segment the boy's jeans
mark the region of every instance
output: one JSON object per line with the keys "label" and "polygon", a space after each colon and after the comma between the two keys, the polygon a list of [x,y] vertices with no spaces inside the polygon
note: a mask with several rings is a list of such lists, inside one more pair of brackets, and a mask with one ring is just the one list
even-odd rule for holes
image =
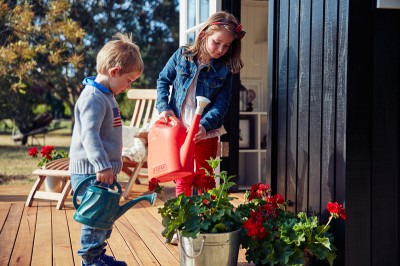
{"label": "boy's jeans", "polygon": [[[82,225],[81,234],[81,249],[76,253],[83,258],[82,259],[85,264],[90,264],[103,253],[103,251],[106,245],[105,240],[109,238],[112,230],[108,230],[100,229],[92,227],[86,225]],[[70,176],[72,188],[74,192],[79,183],[83,180],[90,176],[92,174],[71,174]],[[93,185],[96,180],[92,180],[87,182],[78,192],[78,199],[80,200],[84,194],[88,186]],[[102,186],[108,187],[112,187],[112,185],[101,183]]]}

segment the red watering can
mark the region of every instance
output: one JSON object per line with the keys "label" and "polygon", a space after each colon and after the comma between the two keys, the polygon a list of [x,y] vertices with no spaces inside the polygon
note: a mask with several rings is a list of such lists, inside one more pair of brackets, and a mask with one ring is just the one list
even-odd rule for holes
{"label": "red watering can", "polygon": [[148,173],[149,179],[156,178],[161,182],[166,182],[189,176],[194,173],[194,161],[193,157],[195,144],[193,140],[196,133],[198,132],[200,123],[201,116],[206,106],[210,101],[206,98],[201,96],[197,96],[197,108],[192,122],[188,132],[182,122],[177,117],[169,117],[169,121],[165,123],[159,120],[155,122],[149,131],[148,138]]}

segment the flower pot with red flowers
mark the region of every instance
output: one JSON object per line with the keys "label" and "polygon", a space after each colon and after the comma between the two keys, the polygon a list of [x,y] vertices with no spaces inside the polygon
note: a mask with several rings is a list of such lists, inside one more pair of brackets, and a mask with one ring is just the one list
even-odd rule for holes
{"label": "flower pot with red flowers", "polygon": [[207,161],[213,170],[213,173],[206,172],[206,174],[222,180],[220,185],[205,192],[197,195],[185,196],[183,193],[176,197],[166,201],[163,207],[158,209],[162,217],[162,223],[165,227],[161,234],[166,238],[166,242],[170,243],[174,234],[178,231],[179,239],[180,261],[181,265],[237,265],[237,261],[240,243],[240,230],[242,226],[241,221],[234,211],[234,205],[230,202],[233,198],[228,195],[228,189],[235,185],[231,180],[234,176],[228,176],[226,170],[216,175],[215,170],[221,160],[216,160],[212,158]]}
{"label": "flower pot with red flowers", "polygon": [[304,212],[294,213],[287,210],[283,197],[278,194],[273,195],[269,185],[261,184],[257,184],[252,186],[250,191],[245,194],[246,201],[237,208],[236,212],[241,218],[243,222],[242,239],[241,241],[242,247],[246,249],[246,258],[248,262],[252,262],[257,265],[307,265],[308,260],[311,258],[316,260],[325,261],[332,265],[336,257],[336,249],[333,243],[334,239],[332,234],[329,231],[329,225],[333,217],[336,218],[346,219],[345,209],[338,203],[328,203],[327,208],[330,213],[330,217],[326,224],[320,225],[317,216],[313,215],[309,215]]}
{"label": "flower pot with red flowers", "polygon": [[[45,167],[45,164],[49,162],[54,160],[68,157],[68,153],[62,150],[57,151],[53,146],[49,145],[47,146],[43,146],[40,153],[42,158],[39,158],[38,153],[39,155],[39,149],[35,146],[30,148],[28,151],[29,156],[38,160],[39,160],[38,167]],[[61,192],[63,187],[64,181],[62,177],[53,177],[49,178],[46,178],[44,182],[45,186],[45,190],[48,192]]]}

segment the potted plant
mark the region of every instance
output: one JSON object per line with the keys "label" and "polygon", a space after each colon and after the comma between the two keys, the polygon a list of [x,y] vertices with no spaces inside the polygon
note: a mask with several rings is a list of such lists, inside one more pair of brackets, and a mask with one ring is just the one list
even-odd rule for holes
{"label": "potted plant", "polygon": [[[53,146],[49,145],[47,146],[43,146],[41,149],[41,160],[38,156],[39,153],[39,149],[35,146],[31,147],[28,151],[29,156],[38,160],[39,160],[38,165],[38,167],[44,167],[46,163],[57,159],[66,158],[68,157],[68,153],[62,150],[57,151]],[[61,183],[62,183],[60,178],[56,178],[52,177],[54,178],[46,178],[45,181],[45,190],[49,192],[61,192],[62,188]]]}
{"label": "potted plant", "polygon": [[31,147],[28,151],[29,156],[31,157],[39,160],[38,167],[42,167],[43,166],[47,163],[54,160],[68,157],[68,153],[62,150],[58,151],[54,148],[54,146],[49,145],[47,146],[43,146],[40,153],[41,153],[42,159],[39,159],[38,155],[39,151],[37,147],[35,146]]}
{"label": "potted plant", "polygon": [[200,265],[237,265],[237,259],[240,242],[240,230],[242,226],[241,220],[234,210],[234,205],[230,202],[233,198],[229,196],[228,190],[236,184],[230,181],[234,176],[229,176],[225,170],[216,175],[215,170],[221,160],[211,159],[207,161],[213,170],[212,174],[206,171],[206,175],[212,175],[216,178],[220,178],[221,184],[217,187],[197,195],[186,196],[182,194],[165,202],[163,207],[159,208],[159,212],[162,218],[162,222],[165,227],[161,234],[166,238],[166,243],[170,242],[175,232],[179,233],[179,247],[180,251],[181,265],[197,264]]}
{"label": "potted plant", "polygon": [[[287,204],[280,194],[272,195],[272,190],[268,184],[255,184],[245,194],[245,201],[236,208],[230,201],[235,198],[229,196],[228,189],[235,185],[231,180],[235,176],[228,176],[226,171],[222,171],[219,175],[215,174],[215,169],[221,161],[211,158],[208,162],[212,168],[214,177],[218,177],[222,180],[221,185],[202,194],[187,197],[182,194],[165,202],[164,206],[159,209],[165,229],[161,232],[168,244],[171,240],[173,235],[178,230],[180,237],[180,243],[181,265],[237,265],[237,250],[234,255],[236,255],[230,263],[211,261],[206,258],[221,258],[230,257],[217,248],[223,241],[212,247],[203,255],[205,248],[205,237],[213,234],[230,233],[235,232],[242,235],[236,239],[246,251],[246,258],[248,262],[252,262],[257,265],[306,265],[310,258],[328,262],[331,266],[336,257],[336,249],[333,243],[334,237],[329,231],[331,219],[336,218],[346,219],[345,210],[342,205],[336,202],[327,204],[327,208],[330,213],[330,217],[326,224],[320,225],[316,215],[309,215],[304,212],[295,213],[287,210]],[[154,179],[153,190],[159,186]],[[200,261],[193,262],[198,256],[202,257]],[[216,255],[210,255],[211,251]],[[181,239],[192,239],[183,241]]]}
{"label": "potted plant", "polygon": [[333,218],[337,218],[346,219],[345,209],[338,203],[328,203],[327,208],[330,213],[328,223],[320,225],[317,216],[313,215],[308,215],[304,212],[300,212],[296,214],[287,210],[285,201],[281,195],[277,194],[273,195],[270,186],[265,184],[257,184],[252,186],[250,191],[245,194],[246,201],[237,208],[236,212],[241,218],[243,222],[242,240],[241,241],[242,247],[246,249],[246,258],[248,262],[252,262],[257,265],[306,265],[309,258],[314,258],[318,260],[325,261],[332,265],[336,257],[336,249],[333,243],[334,237],[329,231],[329,224]]}

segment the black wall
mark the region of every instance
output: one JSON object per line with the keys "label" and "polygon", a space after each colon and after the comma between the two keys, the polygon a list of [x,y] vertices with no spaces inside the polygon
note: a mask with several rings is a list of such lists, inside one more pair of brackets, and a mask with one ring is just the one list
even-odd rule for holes
{"label": "black wall", "polygon": [[[227,171],[230,175],[234,175],[237,177],[231,180],[237,184],[239,183],[237,178],[238,174],[239,158],[239,106],[240,77],[238,73],[233,76],[233,91],[230,104],[230,107],[228,112],[224,119],[224,127],[226,128],[228,133],[222,136],[221,137],[221,142],[229,143],[229,148],[228,156],[225,157],[221,155],[222,162],[221,163],[221,169]],[[221,9],[231,13],[240,21],[240,8],[241,4],[240,1],[234,0],[223,0]],[[232,191],[238,191],[238,187],[237,185],[230,190]]]}
{"label": "black wall", "polygon": [[399,265],[399,238],[399,136],[399,110],[400,70],[400,10],[384,10],[374,8],[374,1],[359,1],[349,1],[349,21],[348,70],[347,133],[346,194],[348,212],[353,217],[346,222],[346,250],[350,253],[346,258],[346,265]]}
{"label": "black wall", "polygon": [[374,0],[277,0],[269,2],[269,34],[268,91],[269,120],[267,153],[268,177],[276,192],[283,194],[292,204],[291,208],[295,211],[307,210],[317,212],[324,223],[328,216],[325,206],[328,201],[337,201],[345,204],[348,215],[346,222],[335,220],[333,227],[339,256],[334,265],[399,265],[399,259],[399,154],[399,112],[398,108],[400,84],[400,10],[376,10]]}

